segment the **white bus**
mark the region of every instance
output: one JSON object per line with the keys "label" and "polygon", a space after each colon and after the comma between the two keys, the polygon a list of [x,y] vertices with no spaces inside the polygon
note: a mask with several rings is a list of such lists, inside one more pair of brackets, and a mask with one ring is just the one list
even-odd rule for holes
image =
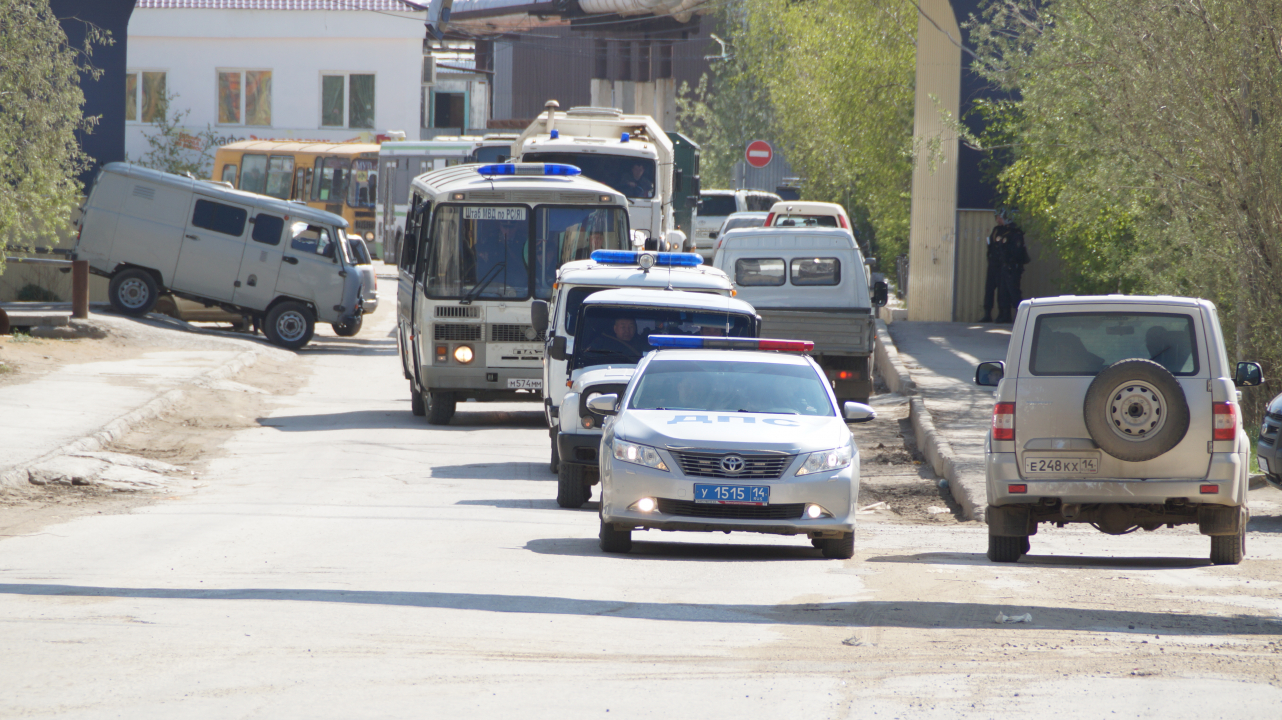
{"label": "white bus", "polygon": [[412,181],[404,245],[398,265],[398,346],[405,376],[410,382],[413,412],[434,424],[448,424],[458,401],[542,400],[542,365],[545,341],[531,324],[531,303],[551,298],[557,270],[565,262],[588,258],[593,250],[629,248],[628,200],[616,190],[580,176],[578,168],[561,164],[462,164],[420,175]]}
{"label": "white bus", "polygon": [[505,162],[515,134],[491,134],[483,137],[469,136],[441,137],[433,140],[413,141],[390,141],[382,143],[379,148],[379,189],[377,197],[376,251],[381,251],[381,257],[388,263],[396,262],[401,245],[408,206],[410,182],[420,174],[464,163]]}

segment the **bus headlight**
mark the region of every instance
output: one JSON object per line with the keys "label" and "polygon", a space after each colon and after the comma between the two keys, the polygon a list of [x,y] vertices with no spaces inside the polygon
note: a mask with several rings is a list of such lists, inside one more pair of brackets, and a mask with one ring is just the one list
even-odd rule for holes
{"label": "bus headlight", "polygon": [[461,364],[468,364],[472,362],[474,358],[474,353],[472,347],[465,345],[461,345],[456,347],[453,354],[456,361]]}
{"label": "bus headlight", "polygon": [[365,235],[365,240],[370,243],[374,242],[375,237],[373,231],[368,231]]}

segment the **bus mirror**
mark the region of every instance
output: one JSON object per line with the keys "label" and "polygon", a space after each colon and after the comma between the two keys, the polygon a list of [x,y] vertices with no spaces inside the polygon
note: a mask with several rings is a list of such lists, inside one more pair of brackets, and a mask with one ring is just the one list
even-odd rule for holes
{"label": "bus mirror", "polygon": [[555,336],[552,340],[549,353],[554,360],[563,361],[567,359],[566,350],[566,338],[563,336]]}
{"label": "bus mirror", "polygon": [[531,307],[531,323],[535,331],[540,334],[545,333],[548,326],[549,318],[549,309],[548,302],[543,300],[533,300]]}

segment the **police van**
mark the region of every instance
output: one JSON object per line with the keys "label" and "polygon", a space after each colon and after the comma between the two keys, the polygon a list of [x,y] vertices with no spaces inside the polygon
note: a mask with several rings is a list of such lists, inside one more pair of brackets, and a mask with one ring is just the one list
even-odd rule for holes
{"label": "police van", "polygon": [[344,241],[348,222],[338,215],[272,197],[232,189],[224,184],[197,180],[124,163],[109,163],[101,169],[83,206],[74,258],[88,260],[91,272],[110,278],[108,296],[114,309],[129,316],[150,313],[163,292],[252,318],[272,343],[294,350],[309,343],[317,320],[343,327],[355,326],[362,313],[362,277]]}
{"label": "police van", "polygon": [[404,373],[410,384],[412,411],[432,424],[448,424],[459,401],[540,400],[543,389],[543,338],[531,324],[531,303],[551,298],[558,269],[567,262],[587,258],[595,249],[621,249],[630,244],[627,199],[619,192],[581,176],[578,167],[545,163],[462,164],[420,175],[412,181],[404,247],[399,264],[397,340]]}

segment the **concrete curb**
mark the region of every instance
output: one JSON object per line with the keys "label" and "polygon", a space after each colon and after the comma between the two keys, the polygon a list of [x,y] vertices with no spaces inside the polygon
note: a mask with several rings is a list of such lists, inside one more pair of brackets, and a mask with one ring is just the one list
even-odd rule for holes
{"label": "concrete curb", "polygon": [[885,323],[881,320],[876,320],[878,338],[875,367],[888,387],[894,392],[915,396],[910,399],[910,419],[915,433],[917,446],[937,476],[946,479],[953,498],[962,508],[964,518],[983,522],[987,499],[974,497],[968,484],[962,481],[951,444],[936,428],[933,418],[909,373],[903,364]]}
{"label": "concrete curb", "polygon": [[68,453],[97,451],[113,443],[140,425],[164,414],[184,398],[190,388],[206,386],[214,382],[234,376],[252,365],[269,350],[264,348],[243,351],[222,365],[193,378],[183,386],[169,391],[152,399],[141,406],[113,420],[97,432],[70,442],[36,459],[16,466],[0,473],[0,490],[7,488],[21,488],[29,486],[31,468],[54,458]]}

